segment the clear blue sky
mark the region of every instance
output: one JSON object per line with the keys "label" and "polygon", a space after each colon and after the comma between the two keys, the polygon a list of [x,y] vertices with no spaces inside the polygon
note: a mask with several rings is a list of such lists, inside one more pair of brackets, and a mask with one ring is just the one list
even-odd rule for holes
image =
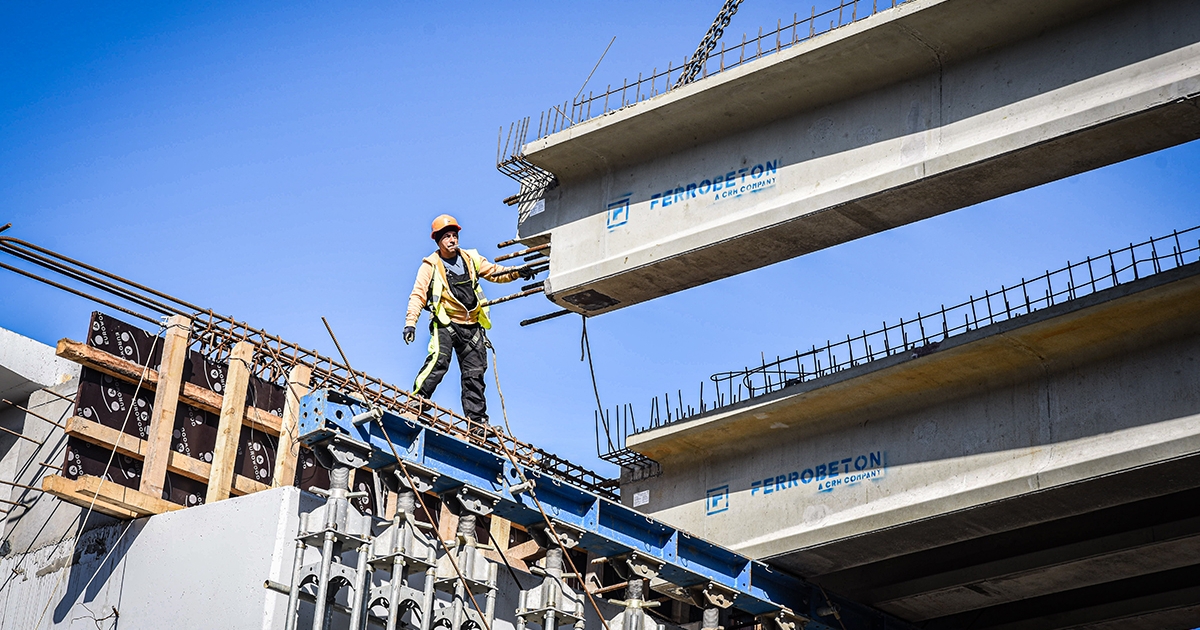
{"label": "clear blue sky", "polygon": [[[493,168],[498,127],[573,96],[612,37],[618,38],[590,84],[595,88],[684,57],[695,47],[721,2],[300,3],[209,3],[181,7],[160,3],[5,3],[0,13],[0,223],[15,223],[8,235],[31,240],[333,355],[319,317],[329,317],[355,367],[408,386],[424,355],[424,338],[407,348],[401,341],[403,311],[418,261],[432,249],[427,227],[433,216],[448,211],[464,223],[463,242],[490,257],[515,231],[515,211],[499,203],[517,187]],[[643,419],[651,396],[680,388],[692,392],[706,376],[873,327],[1061,266],[1064,262],[1200,223],[1200,145],[1192,143],[596,318],[588,324],[604,404],[632,402]],[[614,469],[595,459],[592,426],[594,402],[586,364],[580,362],[580,319],[573,316],[522,329],[517,321],[553,310],[543,297],[495,306],[493,334],[511,423],[520,437],[610,474]],[[62,337],[82,339],[91,305],[0,271],[0,325],[50,344]],[[747,0],[726,34],[733,39],[809,7],[775,0]],[[435,398],[457,410],[456,371]],[[501,413],[490,372],[488,382],[494,419]],[[488,287],[493,298],[510,288]]]}

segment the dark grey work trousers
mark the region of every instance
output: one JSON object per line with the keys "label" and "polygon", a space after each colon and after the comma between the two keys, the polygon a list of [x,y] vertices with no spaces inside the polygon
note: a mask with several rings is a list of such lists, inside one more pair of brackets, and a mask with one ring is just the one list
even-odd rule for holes
{"label": "dark grey work trousers", "polygon": [[433,321],[430,328],[431,338],[428,356],[415,381],[414,390],[421,397],[430,398],[448,370],[452,352],[457,355],[461,376],[461,397],[463,414],[478,422],[487,423],[484,375],[487,367],[487,345],[485,333],[480,325],[462,325],[454,323],[444,326]]}

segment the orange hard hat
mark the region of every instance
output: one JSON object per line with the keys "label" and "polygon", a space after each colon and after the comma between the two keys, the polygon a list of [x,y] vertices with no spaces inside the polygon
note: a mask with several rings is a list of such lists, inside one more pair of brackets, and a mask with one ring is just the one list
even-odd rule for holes
{"label": "orange hard hat", "polygon": [[437,240],[440,233],[451,227],[456,231],[461,231],[461,227],[458,223],[455,218],[447,214],[443,214],[434,219],[431,226],[431,238]]}

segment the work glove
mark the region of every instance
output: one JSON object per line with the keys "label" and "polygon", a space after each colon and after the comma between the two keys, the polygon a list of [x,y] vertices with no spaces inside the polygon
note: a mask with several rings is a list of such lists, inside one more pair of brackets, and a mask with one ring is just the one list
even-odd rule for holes
{"label": "work glove", "polygon": [[403,331],[403,339],[406,344],[411,344],[415,339],[415,326],[406,326]]}
{"label": "work glove", "polygon": [[526,280],[532,279],[537,274],[532,268],[528,267],[521,267],[518,272],[521,279]]}

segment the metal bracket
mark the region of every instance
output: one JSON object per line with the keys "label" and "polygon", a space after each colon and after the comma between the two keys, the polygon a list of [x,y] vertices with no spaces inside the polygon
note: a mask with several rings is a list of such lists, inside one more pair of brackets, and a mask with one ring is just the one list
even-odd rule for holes
{"label": "metal bracket", "polygon": [[[428,492],[433,489],[440,476],[439,474],[410,463],[404,466],[408,473],[407,477],[404,471],[397,466],[394,470],[394,475],[399,486],[411,490],[416,493],[420,494]],[[408,482],[411,476],[412,483]]]}
{"label": "metal bracket", "polygon": [[[581,542],[584,531],[572,525],[563,522],[557,519],[551,519],[556,534],[563,547],[570,549],[574,548]],[[551,536],[544,523],[530,527],[527,531],[541,547],[546,548],[557,546],[553,536]]]}
{"label": "metal bracket", "polygon": [[320,465],[328,469],[334,468],[335,464],[353,469],[364,467],[370,460],[372,448],[368,445],[343,435],[335,434],[314,446],[313,451]]}
{"label": "metal bracket", "polygon": [[726,609],[731,608],[737,595],[736,591],[710,581],[702,587],[694,587],[691,589],[692,593],[692,597],[697,606],[704,608],[711,607]]}
{"label": "metal bracket", "polygon": [[757,619],[762,626],[767,626],[766,622],[771,622],[771,626],[776,630],[803,630],[811,619],[794,613],[786,609],[758,616]]}
{"label": "metal bracket", "polygon": [[[657,577],[662,568],[664,563],[656,559],[642,555],[636,552],[632,552],[624,558],[625,564],[633,575],[645,579],[651,579]],[[614,567],[619,566],[618,564],[614,563]],[[625,575],[621,577],[628,579]]]}
{"label": "metal bracket", "polygon": [[478,516],[489,516],[500,498],[470,486],[463,486],[443,494],[441,498],[450,511],[457,516],[461,516],[461,512],[465,511]]}

